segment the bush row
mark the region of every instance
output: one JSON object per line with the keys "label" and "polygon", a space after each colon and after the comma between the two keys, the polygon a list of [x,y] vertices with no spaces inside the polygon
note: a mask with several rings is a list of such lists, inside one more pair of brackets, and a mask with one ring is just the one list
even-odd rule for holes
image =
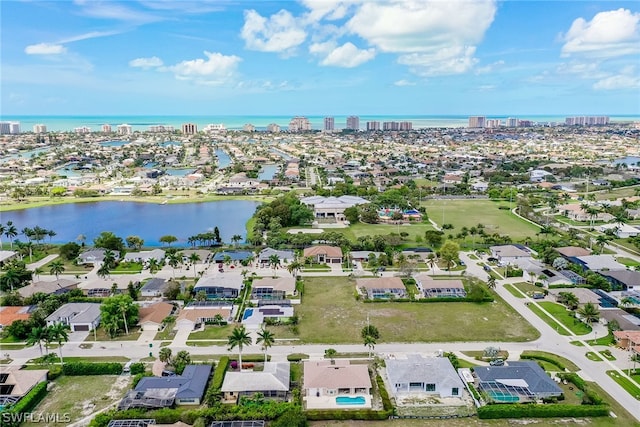
{"label": "bush row", "polygon": [[137,362],[130,365],[130,374],[134,376],[145,372],[145,364],[141,362]]}
{"label": "bush row", "polygon": [[[250,354],[244,355],[243,353],[242,358],[242,360],[243,364],[247,362],[264,362],[264,355],[258,354]],[[269,354],[267,357],[267,361],[271,361],[271,357]],[[234,357],[234,358],[230,360],[233,360],[237,362],[237,358]]]}
{"label": "bush row", "polygon": [[578,405],[556,404],[546,404],[542,405],[534,404],[493,404],[478,408],[478,417],[481,419],[523,418],[529,417],[534,418],[567,417],[595,417],[608,416],[609,412],[609,408],[605,405]]}
{"label": "bush row", "polygon": [[341,410],[312,410],[306,411],[307,419],[312,421],[329,420],[386,420],[392,415],[392,411],[388,411],[384,410],[380,411],[372,410]]}
{"label": "bush row", "polygon": [[222,386],[226,372],[230,363],[229,356],[222,356],[214,370],[213,377],[211,380],[208,388],[205,395],[205,401],[208,406],[212,406],[216,404],[219,400],[221,394],[220,390]]}
{"label": "bush row", "polygon": [[46,396],[47,392],[47,380],[39,383],[34,387],[21,399],[14,405],[13,404],[10,408],[11,411],[17,413],[29,412],[36,407],[39,402]]}
{"label": "bush row", "polygon": [[416,299],[400,298],[396,298],[388,300],[384,299],[366,299],[362,302],[369,303],[377,303],[400,302],[430,303],[449,302],[473,302],[477,303],[484,302],[494,302],[494,297],[486,296],[482,298],[472,298],[466,297],[462,298],[458,297],[448,297],[428,298]]}
{"label": "bush row", "polygon": [[394,408],[391,401],[383,380],[380,375],[376,375],[376,382],[377,386],[383,405],[384,410],[389,412],[393,412]]}
{"label": "bush row", "polygon": [[103,375],[118,375],[122,373],[123,367],[123,363],[111,362],[96,363],[86,362],[71,362],[65,364],[62,370],[63,374],[71,376]]}
{"label": "bush row", "polygon": [[290,362],[300,362],[300,361],[305,359],[309,359],[309,354],[295,353],[294,354],[290,354],[287,356],[287,360]]}
{"label": "bush row", "polygon": [[602,405],[604,402],[602,398],[597,393],[590,389],[584,380],[578,375],[574,373],[563,373],[558,375],[562,379],[572,383],[584,393],[582,397],[582,403],[585,405]]}
{"label": "bush row", "polygon": [[562,362],[557,359],[543,355],[533,355],[524,353],[521,355],[521,359],[537,360],[541,360],[552,364],[557,367],[562,371],[565,371],[566,369],[565,365]]}

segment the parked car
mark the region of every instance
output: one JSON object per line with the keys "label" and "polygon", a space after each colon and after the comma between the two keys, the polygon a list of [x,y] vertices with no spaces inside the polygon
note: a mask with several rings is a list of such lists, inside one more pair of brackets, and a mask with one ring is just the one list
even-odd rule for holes
{"label": "parked car", "polygon": [[491,270],[491,267],[487,265],[485,265],[484,264],[483,269],[488,272],[489,271]]}
{"label": "parked car", "polygon": [[499,358],[495,359],[494,359],[489,362],[490,366],[503,366],[505,362],[504,361],[503,359]]}

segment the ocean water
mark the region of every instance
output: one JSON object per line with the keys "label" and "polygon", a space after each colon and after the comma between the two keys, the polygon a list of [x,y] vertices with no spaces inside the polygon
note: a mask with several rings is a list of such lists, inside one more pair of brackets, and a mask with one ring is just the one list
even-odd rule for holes
{"label": "ocean water", "polygon": [[[134,131],[146,131],[151,125],[170,125],[179,130],[184,123],[194,123],[201,129],[208,124],[217,123],[223,123],[227,129],[236,130],[242,129],[245,124],[252,124],[259,130],[265,130],[268,124],[276,123],[285,131],[292,116],[224,116],[218,115],[204,116],[183,116],[177,115],[155,116],[137,116],[133,115],[111,116],[0,116],[0,121],[19,121],[23,132],[32,131],[34,124],[45,124],[48,131],[73,131],[75,127],[87,126],[93,131],[100,131],[102,124],[110,124],[115,132],[115,127],[121,124],[130,124]],[[366,128],[366,121],[408,121],[413,123],[414,129],[427,128],[458,127],[466,127],[468,123],[468,115],[439,116],[425,115],[361,115],[360,120],[360,128]],[[515,117],[522,120],[529,120],[540,123],[564,123],[565,116],[521,115],[508,116],[504,115],[487,115],[487,118],[504,120],[508,117]],[[625,122],[640,121],[640,115],[613,116],[609,118],[613,122]],[[308,116],[313,129],[323,129],[323,122],[324,116]],[[346,125],[346,116],[334,115],[336,129],[343,129]]]}

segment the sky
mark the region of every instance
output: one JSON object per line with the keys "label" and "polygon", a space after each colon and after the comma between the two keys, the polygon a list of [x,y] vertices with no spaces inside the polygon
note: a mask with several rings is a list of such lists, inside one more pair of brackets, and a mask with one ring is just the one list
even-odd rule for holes
{"label": "sky", "polygon": [[515,1],[403,0],[197,1],[152,0],[102,1],[98,0],[18,1],[0,1],[0,115],[225,115],[511,115],[522,114],[557,115],[601,114],[640,115],[640,2],[596,1]]}

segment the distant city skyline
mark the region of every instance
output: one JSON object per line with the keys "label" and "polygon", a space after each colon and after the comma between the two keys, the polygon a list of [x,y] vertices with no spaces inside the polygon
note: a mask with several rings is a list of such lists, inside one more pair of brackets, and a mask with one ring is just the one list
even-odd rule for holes
{"label": "distant city skyline", "polygon": [[1,26],[2,48],[0,84],[2,115],[304,115],[311,116],[376,115],[513,115],[640,115],[640,5],[636,2],[612,1],[403,1],[326,0],[274,1],[106,1],[64,0],[52,2],[2,2]]}

